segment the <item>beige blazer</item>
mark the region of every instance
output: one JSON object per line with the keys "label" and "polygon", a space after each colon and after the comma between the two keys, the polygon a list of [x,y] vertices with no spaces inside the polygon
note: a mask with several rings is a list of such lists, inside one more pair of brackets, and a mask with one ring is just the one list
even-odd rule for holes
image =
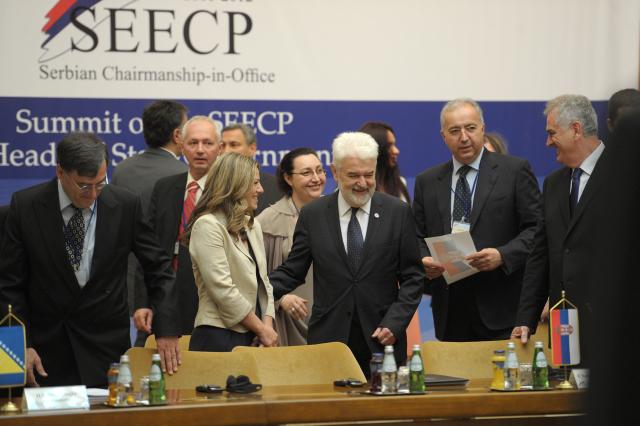
{"label": "beige blazer", "polygon": [[237,240],[229,234],[226,228],[227,222],[224,214],[218,212],[202,216],[194,223],[189,246],[195,280],[198,289],[199,303],[194,326],[209,325],[228,329],[238,332],[249,331],[239,323],[251,312],[255,311],[256,300],[258,298],[263,315],[275,317],[272,287],[268,279],[262,232],[259,222],[254,221],[253,228],[247,231],[248,239],[253,249],[264,286],[258,287],[255,264],[248,250],[241,241]]}

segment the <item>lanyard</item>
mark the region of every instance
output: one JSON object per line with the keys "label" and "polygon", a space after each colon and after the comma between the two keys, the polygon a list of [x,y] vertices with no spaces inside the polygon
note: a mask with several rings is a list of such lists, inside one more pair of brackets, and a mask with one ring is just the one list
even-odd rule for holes
{"label": "lanyard", "polygon": [[[468,204],[461,198],[460,194],[456,193],[456,192],[452,186],[451,190],[455,197],[456,197],[463,203],[463,207],[465,211],[465,217],[470,223],[470,216],[473,199],[477,184],[478,176],[480,171],[478,170],[474,179],[470,195],[470,199]],[[458,179],[464,178],[463,177],[459,177]],[[464,179],[466,179],[465,175]]]}

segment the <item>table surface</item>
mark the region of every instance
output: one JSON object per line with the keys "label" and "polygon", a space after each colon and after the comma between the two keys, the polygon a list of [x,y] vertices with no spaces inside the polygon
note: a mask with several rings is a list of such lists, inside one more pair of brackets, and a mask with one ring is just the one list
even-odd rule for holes
{"label": "table surface", "polygon": [[269,386],[254,394],[231,394],[227,393],[208,395],[197,393],[193,390],[167,390],[169,405],[158,407],[111,408],[98,404],[91,406],[90,410],[21,413],[0,415],[0,425],[10,424],[14,426],[47,424],[51,426],[62,425],[102,425],[141,424],[189,426],[211,424],[266,424],[380,420],[447,418],[465,418],[495,416],[543,416],[551,414],[575,414],[583,412],[582,400],[585,392],[575,390],[561,391],[557,390],[541,391],[497,392],[489,390],[490,379],[471,380],[466,387],[430,388],[426,395],[379,396],[363,395],[360,390],[336,388],[331,385]]}

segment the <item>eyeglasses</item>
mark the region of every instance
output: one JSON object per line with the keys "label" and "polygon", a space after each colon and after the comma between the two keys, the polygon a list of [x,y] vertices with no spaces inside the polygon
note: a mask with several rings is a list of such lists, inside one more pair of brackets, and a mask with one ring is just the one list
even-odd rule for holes
{"label": "eyeglasses", "polygon": [[69,179],[76,187],[80,192],[85,193],[91,192],[94,188],[96,192],[98,192],[102,190],[107,184],[107,180],[106,178],[102,181],[96,184],[80,184],[76,183],[65,171],[65,174]]}
{"label": "eyeglasses", "polygon": [[314,174],[318,176],[318,177],[322,176],[326,174],[326,170],[322,168],[317,168],[315,171],[310,169],[306,169],[300,172],[292,172],[289,174],[293,175],[297,174],[307,178],[311,177]]}

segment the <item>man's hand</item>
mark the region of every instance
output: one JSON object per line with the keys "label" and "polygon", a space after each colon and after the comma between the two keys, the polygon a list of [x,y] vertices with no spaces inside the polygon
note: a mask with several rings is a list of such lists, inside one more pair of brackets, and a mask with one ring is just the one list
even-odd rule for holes
{"label": "man's hand", "polygon": [[27,361],[26,365],[27,369],[27,384],[30,386],[39,386],[35,378],[35,375],[33,370],[35,366],[37,372],[40,376],[47,377],[48,375],[44,369],[42,363],[41,359],[37,353],[34,348],[28,346],[26,355]]}
{"label": "man's hand", "polygon": [[293,318],[295,319],[302,320],[307,317],[309,312],[307,305],[308,301],[296,295],[291,294],[287,294],[280,299],[280,308]]}
{"label": "man's hand", "polygon": [[539,322],[543,323],[548,321],[549,320],[550,310],[549,304],[549,300],[548,298],[541,314]]}
{"label": "man's hand", "polygon": [[374,332],[371,337],[377,339],[383,345],[392,345],[396,343],[396,339],[393,333],[387,328],[378,327]]}
{"label": "man's hand", "polygon": [[525,344],[528,342],[529,335],[530,331],[529,327],[525,326],[516,326],[512,331],[511,335],[511,339],[515,339],[520,338],[522,343]]}
{"label": "man's hand", "polygon": [[432,280],[441,276],[445,270],[445,269],[441,263],[437,262],[431,257],[422,257],[422,263],[425,269],[425,272],[428,279]]}
{"label": "man's hand", "polygon": [[497,249],[493,248],[486,248],[478,252],[469,255],[465,258],[473,267],[481,271],[491,271],[497,268],[503,264],[503,261],[500,253]]}
{"label": "man's hand", "polygon": [[153,311],[148,308],[139,308],[134,313],[134,324],[137,330],[146,332],[148,334],[152,334],[152,329]]}
{"label": "man's hand", "polygon": [[[259,346],[272,347],[277,347],[277,334],[274,329],[271,321],[270,325],[266,320],[267,323],[261,327],[260,332],[256,335],[258,342]],[[266,319],[271,317],[265,316],[265,320]]]}
{"label": "man's hand", "polygon": [[170,375],[178,371],[178,366],[181,365],[181,356],[179,346],[178,347],[179,338],[174,336],[168,336],[166,337],[156,337],[157,350],[161,358],[162,371],[167,373]]}

